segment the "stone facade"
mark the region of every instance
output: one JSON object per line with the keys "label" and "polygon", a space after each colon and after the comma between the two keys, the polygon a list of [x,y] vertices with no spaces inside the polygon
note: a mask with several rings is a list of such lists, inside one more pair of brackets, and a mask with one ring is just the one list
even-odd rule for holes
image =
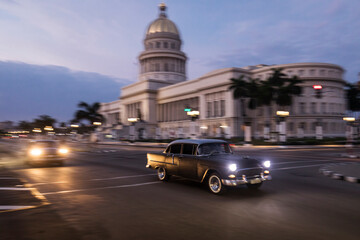
{"label": "stone facade", "polygon": [[[181,50],[182,43],[179,32],[176,26],[165,14],[166,7],[161,4],[159,18],[152,22],[148,27],[144,42],[144,50],[139,57],[140,66],[138,82],[122,88],[120,99],[114,102],[102,104],[101,113],[109,120],[104,124],[103,129],[115,128],[114,118],[122,124],[116,129],[123,129],[117,134],[129,139],[132,131],[136,131],[135,138],[153,138],[160,139],[198,137],[222,137],[227,138],[244,136],[245,122],[239,100],[233,98],[233,93],[229,89],[231,78],[237,78],[242,75],[263,80],[267,79],[274,68],[282,68],[284,73],[291,77],[295,75],[302,80],[303,94],[295,98],[292,106],[286,109],[278,109],[274,106],[258,108],[252,111],[246,110],[247,114],[251,119],[251,134],[257,138],[271,138],[272,134],[279,133],[279,123],[276,116],[276,110],[289,110],[290,115],[283,124],[287,137],[337,137],[345,135],[345,124],[342,118],[346,111],[345,93],[343,89],[345,85],[343,78],[344,69],[337,65],[325,63],[296,63],[277,65],[261,65],[238,68],[226,68],[213,71],[199,78],[191,80],[186,80],[186,56]],[[200,112],[199,118],[195,122],[183,111],[187,106]],[[313,85],[322,85],[322,98],[316,98]]]}

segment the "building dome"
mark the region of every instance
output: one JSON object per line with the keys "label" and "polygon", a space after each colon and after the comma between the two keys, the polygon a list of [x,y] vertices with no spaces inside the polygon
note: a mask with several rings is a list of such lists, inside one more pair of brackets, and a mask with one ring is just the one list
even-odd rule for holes
{"label": "building dome", "polygon": [[161,33],[172,33],[178,35],[179,35],[179,32],[176,26],[172,21],[168,19],[165,13],[166,7],[166,5],[164,4],[160,4],[159,9],[160,7],[160,13],[159,18],[158,18],[151,23],[148,28],[146,34]]}

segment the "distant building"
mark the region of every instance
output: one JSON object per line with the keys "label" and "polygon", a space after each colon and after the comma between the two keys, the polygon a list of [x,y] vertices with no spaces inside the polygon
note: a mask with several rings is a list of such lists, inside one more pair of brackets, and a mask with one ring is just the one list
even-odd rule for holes
{"label": "distant building", "polygon": [[[144,41],[144,50],[138,58],[140,65],[138,82],[122,88],[120,100],[102,104],[101,113],[106,117],[107,121],[103,126],[103,131],[117,133],[117,137],[152,138],[162,139],[196,137],[222,137],[227,138],[244,136],[244,126],[245,120],[242,114],[240,101],[233,98],[233,92],[228,90],[230,83],[229,79],[238,77],[242,75],[253,78],[266,79],[270,76],[273,68],[282,68],[284,73],[291,77],[295,75],[303,80],[303,94],[295,98],[293,105],[289,108],[280,110],[287,110],[291,113],[286,119],[286,136],[291,137],[345,137],[345,124],[342,118],[347,110],[344,90],[345,82],[343,78],[344,69],[338,65],[325,63],[294,63],[278,65],[260,65],[244,67],[236,67],[215,70],[196,79],[186,80],[186,66],[187,56],[181,50],[182,42],[178,28],[166,15],[166,6],[161,3],[159,17],[148,26]],[[253,111],[246,110],[248,116],[252,116],[251,127],[252,136],[259,138],[268,138],[279,132],[276,114],[276,106],[270,107],[260,107]],[[199,117],[195,122],[184,112],[185,107],[199,111]],[[316,98],[313,85],[322,85],[322,98]]]}

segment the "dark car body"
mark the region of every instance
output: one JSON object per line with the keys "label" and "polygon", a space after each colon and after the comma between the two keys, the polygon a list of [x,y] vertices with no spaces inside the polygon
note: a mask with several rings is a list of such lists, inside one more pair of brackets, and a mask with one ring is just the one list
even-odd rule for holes
{"label": "dark car body", "polygon": [[160,169],[165,172],[168,176],[175,175],[201,182],[205,182],[211,174],[215,173],[221,181],[221,184],[227,186],[235,186],[243,184],[258,186],[264,181],[272,179],[267,168],[263,166],[261,162],[256,159],[233,154],[232,150],[227,142],[222,140],[206,139],[201,139],[195,140],[188,139],[184,140],[178,140],[171,142],[163,153],[157,154],[147,153],[147,168]]}
{"label": "dark car body", "polygon": [[65,145],[54,140],[36,140],[30,142],[27,147],[26,154],[26,163],[33,164],[40,164],[57,163],[61,165],[63,164],[68,155],[68,149]]}

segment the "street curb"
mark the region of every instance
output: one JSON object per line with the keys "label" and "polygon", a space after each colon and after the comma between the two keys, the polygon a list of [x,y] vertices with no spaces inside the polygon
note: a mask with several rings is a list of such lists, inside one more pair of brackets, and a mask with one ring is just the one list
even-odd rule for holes
{"label": "street curb", "polygon": [[319,169],[319,172],[324,175],[333,179],[337,180],[341,180],[353,183],[360,183],[360,179],[359,177],[345,176],[344,174],[338,173],[335,171],[333,171],[329,170],[330,167],[342,165],[349,165],[349,163],[341,163],[339,164],[330,164],[323,167]]}

